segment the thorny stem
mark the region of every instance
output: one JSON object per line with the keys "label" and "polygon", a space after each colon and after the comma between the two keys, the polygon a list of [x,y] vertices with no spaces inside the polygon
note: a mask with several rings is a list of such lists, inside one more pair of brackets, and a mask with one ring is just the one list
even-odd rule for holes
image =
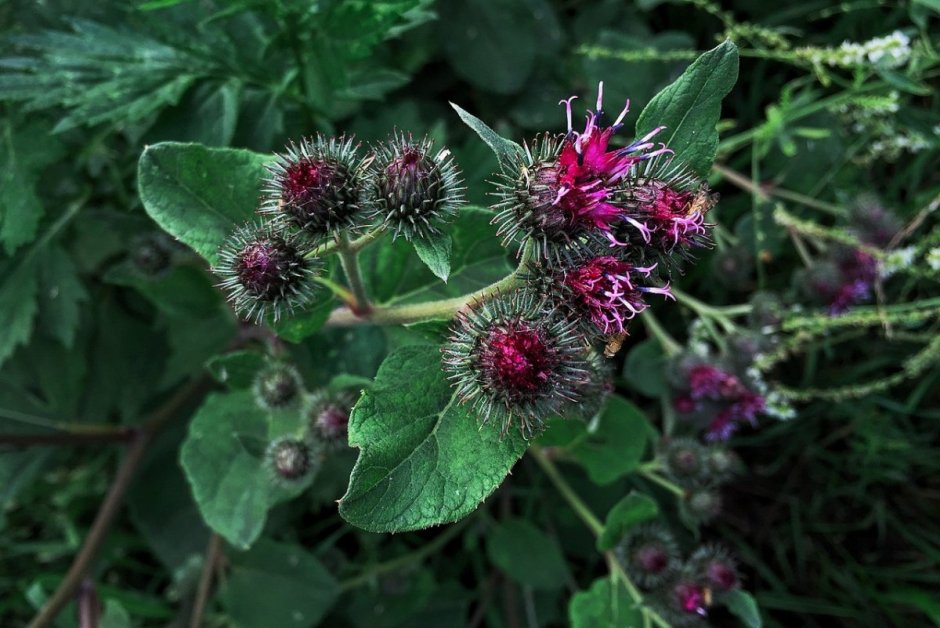
{"label": "thorny stem", "polygon": [[336,239],[341,264],[345,275],[355,299],[350,304],[350,309],[361,316],[369,313],[372,308],[367,295],[358,262],[357,253],[351,249],[351,243],[346,234],[337,234]]}
{"label": "thorny stem", "polygon": [[56,590],[29,625],[28,628],[43,628],[50,625],[73,597],[84,576],[91,566],[106,537],[115,518],[119,512],[125,495],[149,445],[153,439],[178,413],[193,397],[202,393],[207,383],[206,378],[198,378],[180,389],[173,396],[136,430],[123,460],[89,531],[80,549],[66,575]]}
{"label": "thorny stem", "polygon": [[451,319],[457,311],[474,301],[480,300],[517,287],[521,284],[521,274],[531,256],[531,248],[527,245],[524,249],[517,269],[502,279],[472,293],[453,298],[414,304],[391,306],[386,307],[374,306],[366,314],[358,313],[351,308],[339,308],[330,315],[326,325],[335,327],[365,324],[388,325],[400,325],[435,319]]}
{"label": "thorny stem", "polygon": [[[549,479],[574,512],[590,530],[595,537],[599,537],[604,529],[603,524],[577,494],[560,473],[553,461],[549,458],[540,446],[532,444],[528,450]],[[646,620],[664,628],[669,628],[669,624],[657,613],[651,609],[643,605],[643,596],[636,588],[623,569],[612,552],[605,552],[605,556],[612,574],[622,582],[628,594],[643,614]]]}

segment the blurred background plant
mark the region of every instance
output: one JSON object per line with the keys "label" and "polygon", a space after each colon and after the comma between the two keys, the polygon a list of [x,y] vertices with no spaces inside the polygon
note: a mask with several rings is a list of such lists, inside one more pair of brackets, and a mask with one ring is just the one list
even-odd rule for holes
{"label": "blurred background plant", "polygon": [[[739,44],[741,79],[723,105],[719,154],[710,182],[722,195],[714,248],[676,285],[681,306],[656,320],[657,308],[643,314],[617,363],[619,386],[665,434],[692,439],[701,425],[685,419],[676,399],[693,390],[678,355],[693,356],[764,400],[764,413],[739,414],[731,441],[735,469],[698,484],[677,476],[668,440],[648,467],[604,485],[575,465],[564,466],[566,480],[595,512],[604,512],[635,487],[654,493],[686,555],[704,538],[728,546],[768,625],[939,625],[940,391],[940,221],[937,2],[773,3],[639,0],[635,3],[532,0],[246,1],[7,2],[0,5],[4,46],[0,66],[0,244],[0,625],[24,625],[62,582],[112,482],[120,443],[138,472],[74,604],[55,625],[81,625],[103,606],[102,625],[187,625],[194,616],[209,625],[493,626],[566,625],[568,599],[605,568],[590,536],[550,489],[534,460],[527,458],[480,512],[444,530],[381,537],[345,525],[332,505],[344,489],[355,452],[343,449],[321,469],[305,497],[273,508],[262,540],[247,554],[223,546],[202,522],[177,459],[186,426],[168,415],[193,406],[207,359],[252,339],[253,330],[237,324],[198,259],[168,238],[146,217],[136,192],[137,160],[145,145],[170,140],[271,151],[313,131],[354,133],[360,140],[382,140],[391,129],[424,133],[451,148],[464,173],[471,202],[486,206],[497,159],[446,105],[453,100],[516,140],[564,128],[558,100],[606,81],[609,103],[630,99],[636,105],[627,123],[699,53],[727,37]],[[261,338],[297,365],[307,386],[324,394],[336,376],[371,378],[388,349],[409,342],[401,329],[331,330],[295,346]],[[215,572],[221,574],[218,595],[208,595]],[[710,621],[735,625],[719,612]],[[139,447],[141,432],[157,438]]]}

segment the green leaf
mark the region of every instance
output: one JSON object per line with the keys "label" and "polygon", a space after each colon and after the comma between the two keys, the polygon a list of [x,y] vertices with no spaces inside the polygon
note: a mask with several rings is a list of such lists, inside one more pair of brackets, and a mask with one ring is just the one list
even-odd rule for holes
{"label": "green leaf", "polygon": [[133,625],[130,615],[121,603],[113,599],[109,599],[105,601],[104,611],[98,623],[98,628],[131,628]]}
{"label": "green leaf", "polygon": [[113,266],[105,275],[105,280],[111,283],[132,287],[142,294],[167,316],[179,319],[206,318],[217,313],[222,303],[220,292],[213,285],[213,281],[204,270],[191,266],[174,266],[165,274],[153,277],[142,274],[129,262]]}
{"label": "green leaf", "polygon": [[206,365],[208,370],[216,380],[227,385],[230,389],[244,389],[252,387],[257,372],[267,363],[264,355],[257,351],[241,350],[214,357],[209,360]]}
{"label": "green leaf", "polygon": [[762,619],[756,602],[752,596],[747,592],[740,589],[736,589],[726,594],[723,598],[724,603],[730,612],[741,620],[742,623],[748,628],[762,628]]}
{"label": "green leaf", "polygon": [[612,549],[624,536],[630,529],[638,524],[656,517],[658,513],[657,502],[648,496],[634,491],[623,498],[611,509],[605,520],[604,528],[597,542],[598,551],[604,552]]}
{"label": "green leaf", "polygon": [[242,390],[223,394],[215,393],[208,396],[191,421],[188,436],[181,449],[181,462],[203,518],[207,525],[236,547],[248,548],[261,533],[270,506],[303,490],[303,485],[290,489],[280,488],[270,478],[259,451],[254,451],[248,444],[259,443],[262,447],[273,438],[287,434],[302,432],[303,426],[299,413],[288,416],[278,415],[276,421],[258,407],[250,391]]}
{"label": "green leaf", "polygon": [[479,135],[482,140],[493,150],[501,164],[509,164],[524,157],[524,151],[520,145],[499,135],[481,120],[466,111],[451,101],[451,106],[458,114],[463,122]]}
{"label": "green leaf", "polygon": [[317,558],[300,546],[273,542],[263,538],[249,552],[226,554],[231,562],[231,570],[226,579],[221,595],[222,601],[234,624],[242,628],[268,628],[273,626],[303,628],[316,625],[330,610],[339,595],[339,587],[336,580]]}
{"label": "green leaf", "polygon": [[293,343],[299,343],[319,331],[327,321],[331,312],[335,306],[336,300],[331,292],[324,288],[320,288],[316,297],[304,310],[296,316],[288,316],[270,325],[278,337]]}
{"label": "green leaf", "polygon": [[573,596],[569,605],[569,621],[572,628],[597,628],[602,626],[606,628],[639,628],[645,625],[643,615],[623,587],[614,585],[610,579],[604,578],[595,581],[588,591],[579,592]]}
{"label": "green leaf", "polygon": [[347,492],[340,502],[340,513],[349,523],[373,532],[393,532],[418,529],[458,520],[473,511],[499,485],[526,448],[526,441],[514,430],[501,439],[497,425],[484,426],[458,402],[442,371],[439,347],[426,345],[403,347],[391,353],[379,368],[373,388],[365,392],[355,407],[349,422],[349,444],[361,449]]}
{"label": "green leaf", "polygon": [[64,147],[50,134],[46,125],[38,122],[30,122],[18,130],[8,119],[2,130],[0,157],[0,240],[6,253],[11,254],[22,245],[35,239],[44,210],[36,189],[43,169],[61,156]]}
{"label": "green leaf", "polygon": [[617,396],[612,396],[598,422],[589,429],[587,438],[580,441],[570,449],[571,455],[582,464],[591,480],[599,484],[608,484],[633,471],[641,460],[646,449],[650,431],[649,423],[642,411],[633,404]]}
{"label": "green leaf", "polygon": [[271,157],[244,150],[211,148],[200,145],[166,142],[147,147],[141,156],[138,167],[138,176],[141,199],[148,214],[166,231],[191,247],[211,264],[218,263],[218,248],[234,228],[254,217],[265,172],[264,165]]}
{"label": "green leaf", "polygon": [[49,246],[42,255],[42,265],[40,269],[39,322],[41,328],[68,348],[72,347],[80,320],[80,305],[88,299],[88,295],[78,274],[74,263],[67,253],[59,246]]}
{"label": "green leaf", "polygon": [[718,142],[717,124],[720,116],[722,99],[730,92],[738,77],[738,51],[736,45],[729,40],[702,55],[688,67],[678,79],[657,94],[642,111],[636,125],[636,135],[640,138],[659,126],[665,125],[666,129],[656,136],[655,141],[664,143],[675,152],[676,158],[686,164],[695,172],[703,176],[707,175],[717,152]]}
{"label": "green leaf", "polygon": [[450,64],[457,73],[479,89],[502,94],[512,94],[521,90],[531,73],[541,49],[551,42],[544,28],[555,16],[544,15],[553,9],[540,1],[519,2],[515,0],[451,0],[447,11],[441,12],[439,25],[443,49]]}
{"label": "green leaf", "polygon": [[490,560],[506,574],[518,583],[538,589],[553,589],[562,588],[567,580],[568,572],[564,557],[557,540],[549,536],[528,522],[520,519],[511,519],[500,522],[487,536],[487,550]]}
{"label": "green leaf", "polygon": [[477,207],[465,207],[449,229],[452,245],[448,283],[443,283],[431,273],[408,242],[401,238],[394,242],[385,240],[364,251],[360,260],[368,290],[378,303],[411,303],[463,295],[472,292],[504,277],[511,271],[506,252],[495,233],[495,228],[491,223],[493,212]]}
{"label": "green leaf", "polygon": [[417,238],[412,242],[418,256],[435,276],[446,282],[450,273],[450,259],[452,251],[452,240],[449,234],[443,233],[427,239]]}
{"label": "green leaf", "polygon": [[666,360],[659,343],[654,339],[647,339],[634,346],[628,354],[624,365],[623,376],[632,387],[643,394],[652,397],[658,397],[668,390],[664,372]]}
{"label": "green leaf", "polygon": [[18,345],[27,342],[32,334],[34,318],[37,312],[37,295],[39,286],[36,256],[28,255],[14,263],[14,268],[5,268],[2,274],[3,280],[0,284],[0,353],[0,365],[10,357]]}

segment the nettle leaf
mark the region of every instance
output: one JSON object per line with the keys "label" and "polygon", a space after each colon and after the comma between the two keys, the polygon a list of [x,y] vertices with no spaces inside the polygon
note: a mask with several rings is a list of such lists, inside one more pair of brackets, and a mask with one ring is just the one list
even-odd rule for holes
{"label": "nettle leaf", "polygon": [[221,592],[221,599],[229,615],[236,625],[245,628],[267,628],[271,626],[305,628],[316,625],[330,610],[339,595],[339,586],[336,580],[318,559],[299,545],[284,544],[261,538],[250,551],[243,553],[227,553],[232,565]]}
{"label": "nettle leaf", "polygon": [[622,586],[617,586],[609,577],[595,581],[588,591],[579,592],[573,596],[569,605],[569,621],[572,628],[594,628],[600,626],[607,626],[619,628],[638,628],[645,625],[643,614]]}
{"label": "nettle leaf", "polygon": [[597,542],[598,550],[603,552],[610,550],[635,526],[654,517],[658,514],[658,506],[655,500],[646,495],[638,493],[634,491],[623,498],[612,508],[605,519],[604,528]]}
{"label": "nettle leaf", "polygon": [[511,519],[500,522],[487,537],[487,549],[490,560],[506,574],[518,583],[538,589],[561,589],[567,581],[568,571],[563,554],[557,540],[549,536],[528,522],[520,519]]}
{"label": "nettle leaf", "polygon": [[268,509],[279,501],[297,494],[304,486],[289,490],[274,483],[263,463],[262,452],[271,439],[302,429],[300,413],[295,416],[269,415],[256,404],[251,391],[241,390],[222,394],[215,393],[208,396],[191,421],[187,438],[181,450],[181,462],[201,514],[207,525],[236,547],[247,548],[257,539],[263,529]]}
{"label": "nettle leaf", "polygon": [[494,151],[501,164],[508,164],[524,157],[524,150],[519,144],[502,137],[477,117],[469,113],[451,101],[451,106],[458,114],[463,122],[479,135],[482,140]]}
{"label": "nettle leaf", "polygon": [[418,238],[413,241],[415,251],[420,259],[431,271],[437,277],[446,283],[450,273],[450,259],[452,251],[452,240],[449,234],[442,233],[427,239]]}
{"label": "nettle leaf", "polygon": [[38,271],[39,263],[35,255],[26,255],[3,268],[0,284],[0,331],[0,365],[12,355],[17,346],[28,341],[32,334],[34,319],[38,310],[37,297],[39,288]]}
{"label": "nettle leaf", "polygon": [[166,142],[147,147],[141,156],[138,167],[138,176],[141,199],[147,212],[164,230],[191,247],[211,264],[217,263],[219,247],[228,235],[238,226],[254,218],[262,182],[265,175],[264,164],[270,160],[270,156],[239,149],[210,148],[202,145]]}
{"label": "nettle leaf", "polygon": [[664,143],[675,152],[676,156],[698,174],[704,176],[708,173],[717,152],[718,142],[717,124],[720,116],[722,99],[729,93],[737,80],[739,59],[737,46],[729,40],[702,55],[688,67],[678,79],[657,94],[644,109],[637,120],[636,135],[642,137],[658,126],[667,126],[655,139]]}
{"label": "nettle leaf", "polygon": [[598,484],[608,484],[633,471],[639,464],[646,449],[652,428],[642,411],[635,405],[618,396],[612,396],[596,424],[591,426],[586,436],[569,449],[572,456],[579,461],[592,481]]}
{"label": "nettle leaf", "polygon": [[347,492],[340,502],[340,513],[349,523],[373,532],[394,532],[418,529],[455,521],[472,512],[500,483],[525,450],[527,443],[518,432],[511,431],[501,439],[498,426],[484,426],[458,402],[442,371],[438,346],[405,346],[391,353],[379,368],[373,388],[365,392],[355,407],[349,422],[349,444],[361,449]]}
{"label": "nettle leaf", "polygon": [[68,254],[59,246],[51,246],[42,254],[42,264],[40,270],[39,323],[41,328],[69,349],[73,344],[80,320],[80,305],[87,300],[88,296],[74,263]]}
{"label": "nettle leaf", "polygon": [[44,213],[44,209],[36,189],[43,168],[57,160],[63,152],[63,147],[49,132],[48,128],[42,123],[32,122],[17,130],[9,120],[3,126],[0,142],[4,149],[0,151],[0,240],[6,253],[11,254],[22,245],[31,241],[36,237],[40,221]]}

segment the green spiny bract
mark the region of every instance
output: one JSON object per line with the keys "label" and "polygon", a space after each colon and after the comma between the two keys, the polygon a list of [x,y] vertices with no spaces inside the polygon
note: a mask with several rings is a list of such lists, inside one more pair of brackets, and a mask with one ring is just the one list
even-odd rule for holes
{"label": "green spiny bract", "polygon": [[541,429],[544,419],[561,411],[567,404],[580,401],[583,388],[593,376],[587,358],[589,349],[578,334],[575,323],[545,311],[542,304],[531,295],[515,292],[476,303],[457,314],[449,339],[442,349],[445,370],[462,402],[469,403],[485,424],[491,420],[499,424],[504,435],[514,424],[526,438]]}
{"label": "green spiny bract", "polygon": [[705,215],[717,202],[718,196],[710,191],[706,183],[690,171],[679,160],[660,156],[635,167],[619,184],[615,201],[624,208],[623,219],[614,230],[612,241],[621,245],[621,254],[636,264],[654,262],[670,265],[692,257],[694,248],[711,246],[709,231],[712,225],[705,222]]}
{"label": "green spiny bract", "polygon": [[678,572],[681,565],[679,548],[672,533],[658,522],[636,526],[615,548],[616,555],[632,580],[645,590],[654,589],[662,586],[671,580]]}
{"label": "green spiny bract", "polygon": [[285,437],[273,441],[269,444],[265,454],[265,464],[274,482],[289,486],[295,486],[309,480],[318,469],[321,463],[321,452],[319,452],[315,442],[310,439],[300,439]]}
{"label": "green spiny bract", "polygon": [[416,142],[410,135],[397,134],[374,148],[375,158],[371,165],[367,189],[373,217],[391,231],[395,239],[400,236],[410,241],[416,238],[425,239],[441,233],[440,227],[454,219],[464,201],[458,169],[448,149],[433,152],[433,141],[427,138]]}
{"label": "green spiny bract", "polygon": [[683,569],[684,573],[706,585],[712,591],[719,594],[726,593],[740,586],[740,578],[735,561],[725,548],[715,545],[706,545],[697,549],[689,558]]}
{"label": "green spiny bract", "polygon": [[276,411],[294,406],[297,401],[303,393],[303,385],[301,377],[294,367],[284,364],[271,364],[257,373],[253,388],[256,401],[261,408],[271,411]]}
{"label": "green spiny bract", "polygon": [[264,199],[260,212],[273,216],[277,222],[285,222],[311,236],[334,234],[356,226],[363,209],[363,169],[366,164],[358,155],[358,148],[350,137],[327,138],[319,134],[315,137],[304,139],[298,144],[293,143],[267,167],[269,174],[264,186]]}
{"label": "green spiny bract", "polygon": [[525,155],[515,155],[510,163],[505,164],[497,178],[495,195],[498,199],[493,207],[497,214],[494,220],[498,225],[497,235],[502,236],[504,244],[529,240],[535,248],[535,259],[558,260],[566,258],[565,249],[580,237],[586,236],[587,230],[571,224],[570,216],[555,203],[561,183],[557,161],[562,145],[562,137],[546,134],[525,145]]}
{"label": "green spiny bract", "polygon": [[260,225],[246,225],[238,229],[227,238],[219,252],[219,261],[213,270],[222,280],[219,284],[239,317],[258,323],[269,317],[275,321],[279,320],[286,312],[291,313],[306,306],[311,300],[316,290],[315,279],[321,270],[321,262],[305,256],[308,248],[299,234],[292,234],[269,223]]}

